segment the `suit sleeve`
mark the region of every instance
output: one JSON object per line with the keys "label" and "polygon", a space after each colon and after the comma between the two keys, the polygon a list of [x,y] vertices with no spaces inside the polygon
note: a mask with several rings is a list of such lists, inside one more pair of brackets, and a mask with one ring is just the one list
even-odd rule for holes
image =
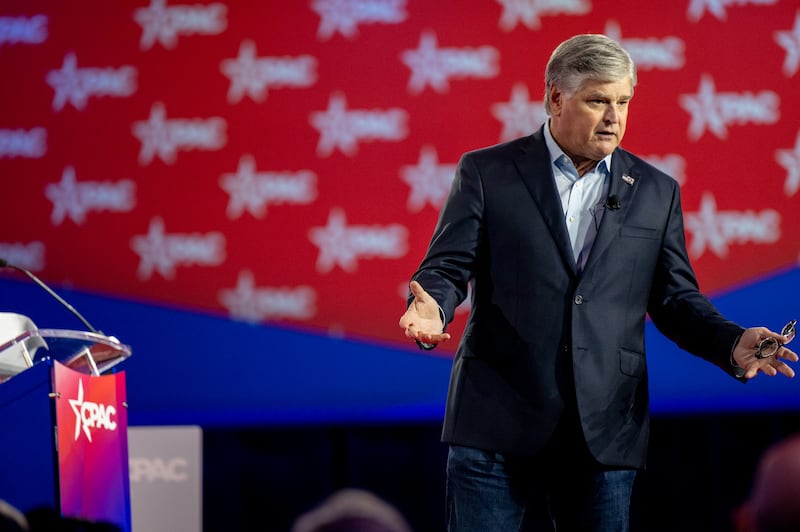
{"label": "suit sleeve", "polygon": [[482,181],[478,167],[471,155],[466,153],[461,159],[457,167],[449,195],[442,209],[426,254],[419,268],[412,277],[437,301],[445,314],[447,323],[451,322],[456,308],[466,297],[468,282],[472,278],[480,252],[483,230],[483,221],[484,202]]}
{"label": "suit sleeve", "polygon": [[675,185],[669,217],[648,304],[648,312],[657,328],[680,347],[717,365],[731,375],[737,377],[736,370],[730,363],[731,350],[744,329],[739,325],[725,318],[701,292],[687,254],[679,187]]}

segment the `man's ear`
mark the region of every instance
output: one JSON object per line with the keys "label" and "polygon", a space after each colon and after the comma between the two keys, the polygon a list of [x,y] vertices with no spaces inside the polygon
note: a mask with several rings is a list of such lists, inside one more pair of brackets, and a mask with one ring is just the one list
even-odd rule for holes
{"label": "man's ear", "polygon": [[555,115],[559,115],[563,104],[564,99],[564,95],[562,91],[556,86],[552,85],[549,90],[548,97],[550,106],[551,114]]}

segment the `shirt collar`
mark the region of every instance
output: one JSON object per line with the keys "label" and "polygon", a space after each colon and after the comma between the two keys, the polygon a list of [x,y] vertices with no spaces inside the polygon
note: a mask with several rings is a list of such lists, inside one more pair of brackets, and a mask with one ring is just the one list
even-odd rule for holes
{"label": "shirt collar", "polygon": [[[550,131],[550,120],[548,119],[544,126],[544,135],[546,144],[550,157],[551,165],[555,165],[557,160],[562,156],[569,158],[568,157],[555,140]],[[605,164],[606,171],[610,176],[611,170],[611,164],[612,154],[609,154],[598,163],[597,168],[602,170],[602,165]]]}

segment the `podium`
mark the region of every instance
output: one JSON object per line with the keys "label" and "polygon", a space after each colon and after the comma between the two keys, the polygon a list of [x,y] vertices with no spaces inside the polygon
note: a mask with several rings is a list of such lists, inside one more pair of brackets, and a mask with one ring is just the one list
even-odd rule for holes
{"label": "podium", "polygon": [[130,347],[104,334],[69,330],[31,328],[0,345],[0,425],[3,429],[0,439],[0,497],[23,512],[43,507],[50,508],[65,517],[113,524],[126,532],[131,530],[127,436],[127,414],[125,373],[111,370],[131,355]]}

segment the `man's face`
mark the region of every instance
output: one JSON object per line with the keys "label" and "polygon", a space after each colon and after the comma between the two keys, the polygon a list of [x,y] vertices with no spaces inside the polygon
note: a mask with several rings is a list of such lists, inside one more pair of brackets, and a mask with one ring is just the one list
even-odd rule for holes
{"label": "man's face", "polygon": [[611,83],[587,81],[582,88],[569,96],[556,87],[551,87],[549,96],[551,108],[551,131],[555,139],[561,147],[577,164],[583,160],[598,161],[611,153],[620,144],[625,131],[628,108],[633,93],[631,79],[627,77],[621,80]]}

